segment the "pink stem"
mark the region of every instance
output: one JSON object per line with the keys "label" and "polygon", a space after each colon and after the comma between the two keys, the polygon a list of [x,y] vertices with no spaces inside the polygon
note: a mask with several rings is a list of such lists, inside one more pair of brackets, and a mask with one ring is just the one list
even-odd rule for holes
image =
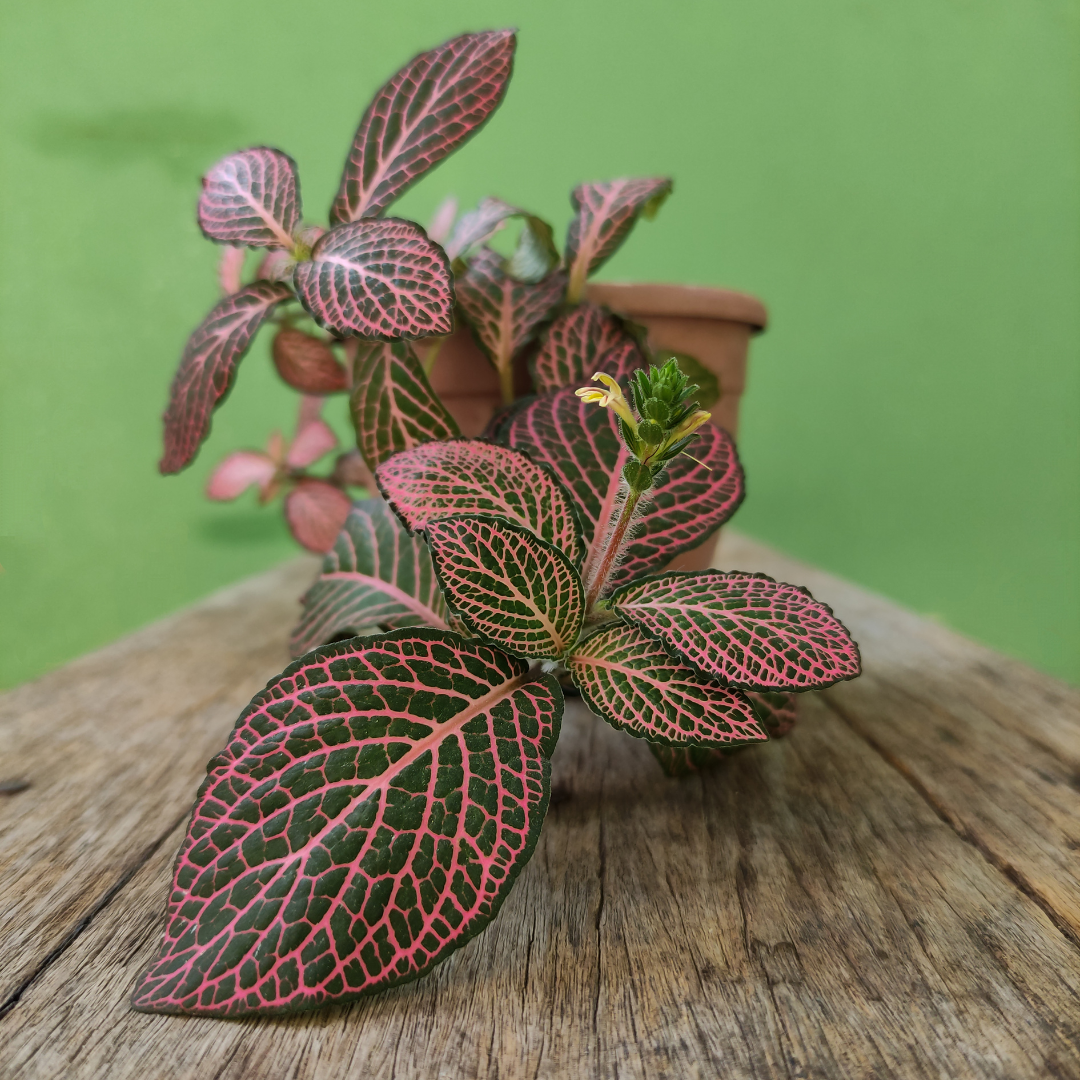
{"label": "pink stem", "polygon": [[591,610],[601,596],[608,577],[621,552],[624,541],[642,492],[631,490],[623,504],[618,522],[611,534],[606,551],[590,585],[587,596],[587,610]]}

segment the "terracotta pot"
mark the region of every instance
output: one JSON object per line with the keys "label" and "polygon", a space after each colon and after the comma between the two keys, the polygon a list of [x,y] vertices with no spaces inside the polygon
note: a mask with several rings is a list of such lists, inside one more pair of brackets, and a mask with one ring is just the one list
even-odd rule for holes
{"label": "terracotta pot", "polygon": [[[739,401],[745,387],[747,355],[751,336],[765,330],[768,315],[762,302],[749,295],[719,288],[663,284],[633,284],[601,283],[588,286],[588,300],[601,304],[647,328],[651,347],[691,354],[718,377],[723,397],[712,409],[716,421],[736,437]],[[443,344],[430,381],[466,436],[478,436],[501,401],[497,374],[481,352],[467,327],[462,326]],[[702,569],[711,564],[717,538],[713,539],[672,561],[672,569]]]}

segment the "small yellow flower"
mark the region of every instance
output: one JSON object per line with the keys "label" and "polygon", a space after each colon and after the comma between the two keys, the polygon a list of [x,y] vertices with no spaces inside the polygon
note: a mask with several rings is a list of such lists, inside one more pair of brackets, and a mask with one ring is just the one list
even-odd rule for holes
{"label": "small yellow flower", "polygon": [[612,407],[617,414],[633,431],[637,431],[637,422],[616,380],[606,373],[597,373],[592,376],[593,381],[600,381],[608,390],[602,390],[592,387],[581,388],[575,391],[576,395],[584,402],[598,404],[602,407]]}
{"label": "small yellow flower", "polygon": [[669,435],[665,445],[671,445],[690,434],[707,421],[711,419],[711,413],[704,410],[698,409],[681,423]]}

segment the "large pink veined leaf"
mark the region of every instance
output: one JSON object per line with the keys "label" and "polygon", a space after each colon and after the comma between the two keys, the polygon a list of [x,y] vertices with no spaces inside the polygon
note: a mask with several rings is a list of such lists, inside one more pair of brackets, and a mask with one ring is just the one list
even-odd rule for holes
{"label": "large pink veined leaf", "polygon": [[[618,503],[622,470],[629,454],[619,436],[613,411],[582,402],[570,387],[539,398],[514,415],[505,429],[505,440],[547,468],[573,496],[578,507],[589,547],[583,575],[588,581],[590,566],[601,557],[604,532]],[[744,497],[743,475],[734,444],[725,431],[710,423],[704,424],[686,454],[674,458],[647,497],[634,538],[609,584],[624,582],[666,566],[674,556],[703,542],[735,512]]]}
{"label": "large pink veined leaf", "polygon": [[[650,741],[649,748],[667,776],[683,776],[707,770],[721,763],[742,748],[726,749],[714,749],[702,746],[671,746]],[[771,739],[781,738],[793,727],[797,717],[797,698],[794,694],[779,692],[762,692],[744,691],[745,695],[750,701],[761,724]]]}
{"label": "large pink veined leaf", "polygon": [[476,440],[460,439],[423,445],[390,458],[376,469],[376,480],[383,495],[412,532],[433,520],[453,515],[495,515],[522,526],[559,548],[577,564],[585,552],[574,512],[562,487],[522,452]]}
{"label": "large pink veined leaf", "polygon": [[579,300],[583,293],[586,279],[615,253],[640,216],[653,217],[672,190],[672,181],[667,178],[624,178],[607,182],[582,184],[573,190],[571,201],[576,214],[568,230],[564,260],[570,271],[570,297],[572,301]]}
{"label": "large pink veined leaf", "polygon": [[369,499],[354,504],[336,542],[324,560],[320,576],[302,599],[302,615],[289,644],[295,657],[315,647],[348,634],[420,625],[446,630],[446,606],[433,569],[428,549],[421,539],[408,533],[382,499]]}
{"label": "large pink veined leaf", "polygon": [[291,157],[278,150],[265,146],[230,154],[215,164],[205,175],[197,212],[199,225],[207,237],[218,242],[256,247],[276,247],[291,249],[294,243],[293,234],[300,220],[301,207],[296,164]]}
{"label": "large pink veined leaf", "polygon": [[341,489],[325,481],[313,478],[303,477],[286,497],[284,509],[286,521],[295,539],[304,547],[316,553],[325,553],[332,547],[348,516],[351,506],[351,499]]}
{"label": "large pink veined leaf", "polygon": [[566,665],[590,709],[613,725],[641,738],[670,745],[732,746],[768,740],[747,695],[701,678],[692,668],[671,656],[661,645],[630,625],[618,623],[593,634],[575,648]]}
{"label": "large pink veined leaf", "polygon": [[415,57],[379,90],[360,121],[330,213],[331,223],[341,223],[379,215],[413,183],[474,134],[500,104],[511,74],[516,38],[512,30],[464,34]]}
{"label": "large pink veined leaf", "polygon": [[338,361],[328,343],[316,337],[289,327],[282,327],[275,336],[272,345],[272,357],[279,375],[288,385],[302,393],[313,395],[326,395],[343,392],[348,389],[348,375],[344,366]]}
{"label": "large pink veined leaf", "polygon": [[429,240],[421,227],[413,222],[392,218],[359,221],[334,228],[317,240],[310,260],[297,264],[293,274],[298,296],[316,322],[340,334],[387,341],[449,334],[453,329],[453,296],[451,271],[444,250]]}
{"label": "large pink veined leaf", "polygon": [[536,330],[554,311],[562,301],[566,283],[565,275],[555,270],[534,285],[521,282],[507,274],[502,267],[502,257],[488,247],[482,247],[473,258],[466,273],[456,280],[456,297],[485,353],[500,373],[507,373],[506,378],[511,379],[513,360],[518,351],[535,337]]}
{"label": "large pink veined leaf", "polygon": [[354,363],[354,388],[350,403],[359,448],[369,467],[373,470],[396,453],[431,441],[452,439],[461,436],[457,424],[432,389],[421,364],[407,342],[361,344]]}
{"label": "large pink veined leaf", "polygon": [[290,287],[281,283],[257,281],[220,301],[189,338],[171,387],[169,404],[164,415],[164,454],[158,467],[164,475],[179,472],[193,460],[201,443],[209,433],[211,413],[231,388],[237,364],[247,351],[257,330],[279,304],[293,296]]}
{"label": "large pink veined leaf", "polygon": [[709,570],[695,573],[672,572],[629,583],[611,595],[611,606],[624,620],[631,622],[707,677],[716,678],[727,685],[752,690],[815,690],[860,674],[860,658],[856,644],[828,606],[815,600],[803,587],[777,582],[765,575]]}
{"label": "large pink veined leaf", "polygon": [[543,334],[540,346],[531,362],[534,385],[540,394],[566,387],[579,387],[586,384],[596,372],[603,372],[619,378],[633,370],[647,366],[647,361],[636,340],[624,329],[622,320],[604,308],[591,303],[582,303],[560,315]]}
{"label": "large pink veined leaf", "polygon": [[438,578],[450,606],[473,633],[515,655],[533,658],[559,658],[574,644],[581,630],[585,609],[585,596],[579,575],[565,554],[526,528],[495,517],[447,517],[428,522],[424,528]]}
{"label": "large pink veined leaf", "polygon": [[228,501],[236,498],[253,485],[258,485],[265,502],[277,472],[277,465],[267,453],[252,451],[237,451],[227,456],[212,472],[206,487],[206,494],[209,499],[217,501]]}
{"label": "large pink veined leaf", "polygon": [[239,719],[224,750],[210,762],[176,866],[161,949],[136,984],[132,1002],[138,1011],[228,1016],[295,1011],[354,998],[422,975],[489,924],[534,849],[549,802],[551,755],[558,737],[563,698],[554,677],[530,673],[528,663],[446,631],[410,629],[325,646],[296,661],[254,698]]}

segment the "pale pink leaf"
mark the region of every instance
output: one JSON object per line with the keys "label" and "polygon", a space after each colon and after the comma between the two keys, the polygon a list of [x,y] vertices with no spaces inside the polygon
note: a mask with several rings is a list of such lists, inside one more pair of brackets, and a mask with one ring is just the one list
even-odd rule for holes
{"label": "pale pink leaf", "polygon": [[350,498],[339,488],[327,482],[311,478],[302,478],[285,499],[285,515],[289,528],[297,542],[309,550],[318,553],[325,553],[332,547],[348,516],[352,504]]}
{"label": "pale pink leaf", "polygon": [[511,73],[516,40],[513,30],[464,34],[414,58],[380,89],[361,119],[330,214],[331,223],[337,224],[380,215],[413,183],[474,134],[501,102]]}
{"label": "pale pink leaf", "polygon": [[201,443],[209,433],[211,413],[231,388],[236,366],[248,350],[256,332],[278,304],[292,297],[292,291],[286,284],[258,281],[221,300],[189,338],[171,387],[169,404],[164,415],[164,454],[158,467],[164,475],[179,472],[193,460]]}
{"label": "pale pink leaf", "polygon": [[203,189],[198,206],[198,223],[207,237],[219,242],[252,247],[273,247],[291,249],[294,243],[293,234],[299,222],[301,209],[296,164],[289,156],[278,150],[265,147],[257,147],[229,155],[214,165],[203,178]]}
{"label": "pale pink leaf", "polygon": [[705,676],[742,689],[799,691],[824,687],[858,676],[861,669],[858,647],[828,606],[814,599],[805,588],[775,581],[766,575],[708,570],[694,573],[671,572],[632,582],[613,593],[610,603],[613,610]]}
{"label": "pale pink leaf", "polygon": [[218,266],[218,279],[223,295],[227,296],[238,291],[242,288],[242,273],[246,257],[246,250],[242,247],[224,245]]}
{"label": "pale pink leaf", "polygon": [[236,498],[252,485],[257,484],[263,492],[267,490],[274,478],[277,468],[274,462],[267,454],[253,451],[239,451],[230,454],[218,464],[209,478],[206,489],[207,498],[217,501],[228,501]]}
{"label": "pale pink leaf", "polygon": [[531,673],[527,662],[446,631],[418,628],[327,645],[294,662],[251,701],[238,720],[224,749],[210,762],[176,861],[161,946],[138,980],[131,1003],[140,1011],[228,1017],[298,1011],[351,999],[420,977],[489,924],[535,849],[550,798],[550,758],[559,736],[563,697],[554,676]]}
{"label": "pale pink leaf", "polygon": [[449,196],[437,207],[427,227],[427,232],[430,239],[441,245],[446,246],[445,242],[453,228],[458,209],[458,203],[455,197]]}
{"label": "pale pink leaf", "polygon": [[413,222],[393,218],[358,221],[329,230],[314,246],[311,260],[297,264],[293,276],[300,300],[318,323],[340,334],[387,341],[448,334],[453,330],[453,298],[451,270],[445,253]]}
{"label": "pale pink leaf", "polygon": [[388,502],[410,530],[421,529],[434,520],[452,515],[491,514],[525,527],[564,552],[575,563],[579,562],[584,550],[573,508],[562,487],[524,453],[478,440],[455,440],[427,443],[391,457],[376,469],[376,481]]}
{"label": "pale pink leaf", "polygon": [[[603,533],[619,500],[622,470],[630,454],[620,439],[613,411],[582,402],[570,387],[537,399],[514,415],[506,426],[504,440],[546,468],[574,497],[589,549],[582,576],[589,581],[589,569],[602,554]],[[706,422],[687,452],[672,459],[644,500],[641,515],[625,557],[610,579],[613,585],[665,567],[677,555],[701,544],[735,512],[744,497],[743,474],[732,439],[721,428]]]}
{"label": "pale pink leaf", "polygon": [[286,457],[286,464],[293,469],[305,469],[338,446],[337,436],[325,421],[318,419],[301,426],[289,448]]}

